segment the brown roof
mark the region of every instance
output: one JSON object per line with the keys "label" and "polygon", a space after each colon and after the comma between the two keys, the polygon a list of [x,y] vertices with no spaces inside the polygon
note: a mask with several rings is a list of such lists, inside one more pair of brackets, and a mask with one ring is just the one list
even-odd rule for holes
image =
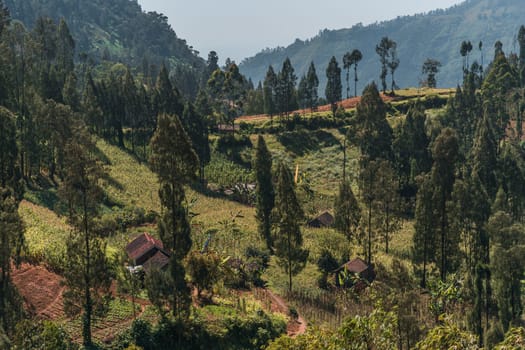
{"label": "brown roof", "polygon": [[356,258],[352,260],[343,265],[340,269],[344,267],[348,271],[354,273],[360,273],[368,269],[369,267],[363,260],[359,258]]}
{"label": "brown roof", "polygon": [[308,221],[308,226],[315,227],[328,227],[333,225],[334,221],[334,217],[328,212],[325,212],[320,215],[314,219],[309,222]]}
{"label": "brown roof", "polygon": [[161,241],[154,238],[147,233],[144,233],[137,237],[131,242],[126,246],[126,251],[130,259],[134,260],[134,261],[138,259],[148,252],[152,249],[155,248],[159,250],[163,249],[163,245]]}
{"label": "brown roof", "polygon": [[327,212],[322,213],[317,219],[324,225],[326,226],[330,226],[332,225],[334,221],[334,217],[329,213]]}
{"label": "brown roof", "polygon": [[150,258],[143,264],[143,268],[145,272],[148,272],[153,269],[162,269],[169,264],[169,255],[165,252],[161,250],[159,250]]}

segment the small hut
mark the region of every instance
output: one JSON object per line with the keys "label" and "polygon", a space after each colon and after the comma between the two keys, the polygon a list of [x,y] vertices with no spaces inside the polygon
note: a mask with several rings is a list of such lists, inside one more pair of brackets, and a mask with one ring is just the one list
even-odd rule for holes
{"label": "small hut", "polygon": [[335,277],[335,285],[339,287],[347,287],[354,288],[358,290],[364,289],[370,283],[374,280],[376,276],[373,265],[367,265],[361,258],[356,258],[350,261],[349,261],[334,271]]}
{"label": "small hut", "polygon": [[329,212],[325,212],[320,215],[307,223],[308,228],[309,227],[316,228],[331,227],[334,223],[334,218]]}

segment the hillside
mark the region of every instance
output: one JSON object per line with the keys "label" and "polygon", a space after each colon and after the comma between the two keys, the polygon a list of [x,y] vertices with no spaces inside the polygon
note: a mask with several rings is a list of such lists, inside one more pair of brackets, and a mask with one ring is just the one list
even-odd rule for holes
{"label": "hillside", "polygon": [[108,55],[114,61],[122,61],[134,66],[141,66],[145,57],[152,64],[158,65],[164,61],[168,61],[173,65],[184,65],[188,67],[197,68],[203,67],[204,62],[191,47],[182,39],[178,37],[167,21],[167,16],[153,12],[144,13],[137,1],[123,0],[105,1],[101,0],[83,1],[78,0],[74,1],[50,0],[41,1],[27,0],[4,0],[5,4],[8,8],[13,19],[21,20],[27,28],[32,28],[39,16],[47,16],[57,20],[64,18],[68,24],[76,44],[76,54],[86,53],[92,59],[97,61]]}
{"label": "hillside", "polygon": [[256,83],[264,78],[268,65],[272,64],[275,70],[280,70],[285,58],[289,56],[298,78],[305,74],[311,61],[315,63],[320,80],[319,95],[323,96],[326,83],[325,70],[331,57],[335,55],[341,66],[343,54],[357,48],[364,54],[359,66],[358,74],[360,78],[358,85],[358,91],[362,90],[365,85],[373,80],[379,83],[380,63],[374,47],[386,35],[397,42],[400,65],[395,75],[397,84],[401,87],[417,86],[421,78],[421,67],[426,58],[437,58],[443,65],[437,77],[438,87],[452,87],[461,83],[462,58],[459,52],[461,41],[470,40],[473,45],[470,62],[481,59],[478,49],[479,40],[483,42],[484,65],[493,60],[494,52],[494,43],[499,39],[503,44],[503,50],[508,53],[517,51],[515,40],[520,25],[524,24],[525,8],[521,0],[470,0],[446,10],[438,10],[425,14],[397,18],[393,20],[365,26],[358,24],[349,29],[331,30],[321,31],[316,37],[303,41],[298,39],[286,48],[265,49],[253,57],[247,58],[240,65],[241,72],[252,79]]}

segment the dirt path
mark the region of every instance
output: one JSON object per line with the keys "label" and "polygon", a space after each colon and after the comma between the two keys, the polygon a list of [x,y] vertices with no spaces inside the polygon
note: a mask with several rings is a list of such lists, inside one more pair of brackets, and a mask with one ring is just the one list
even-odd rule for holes
{"label": "dirt path", "polygon": [[[271,311],[276,312],[280,312],[286,315],[290,314],[289,313],[289,307],[284,299],[270,290],[268,289],[259,289],[257,294],[262,293],[266,295],[270,299],[271,305],[270,304]],[[305,333],[307,328],[307,324],[300,314],[299,314],[297,319],[289,319],[287,326],[287,332],[288,336],[293,337]]]}

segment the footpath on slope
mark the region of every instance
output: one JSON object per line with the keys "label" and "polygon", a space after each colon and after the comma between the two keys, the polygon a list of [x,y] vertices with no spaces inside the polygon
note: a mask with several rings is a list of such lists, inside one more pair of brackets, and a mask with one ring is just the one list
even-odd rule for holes
{"label": "footpath on slope", "polygon": [[[270,290],[265,288],[255,288],[254,291],[254,296],[258,299],[264,302],[269,302],[269,307],[270,311],[275,312],[279,312],[286,315],[289,315],[289,307],[284,299]],[[293,337],[300,335],[305,333],[307,328],[307,323],[299,313],[297,319],[289,318],[287,325],[287,332],[288,336]]]}

